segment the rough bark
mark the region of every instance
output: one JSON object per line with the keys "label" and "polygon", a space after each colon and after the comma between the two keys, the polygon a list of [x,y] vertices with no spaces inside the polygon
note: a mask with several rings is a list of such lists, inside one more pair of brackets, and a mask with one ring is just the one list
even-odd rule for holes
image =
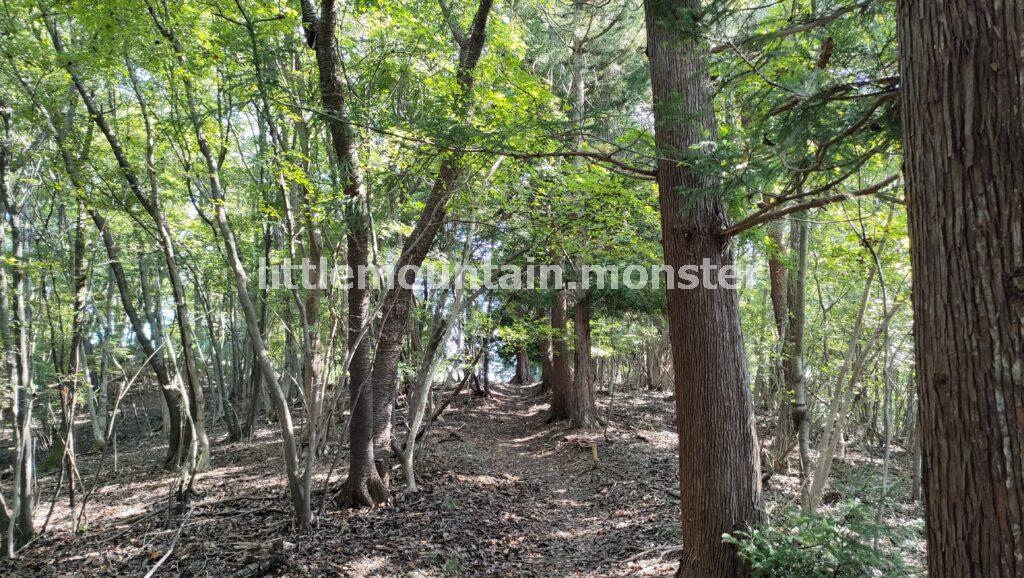
{"label": "rough bark", "polygon": [[929,575],[937,577],[970,576],[1024,576],[1024,361],[1024,156],[1020,153],[1024,137],[1024,52],[1024,3],[995,0],[901,0],[898,11],[904,153],[912,259],[915,348],[919,397]]}
{"label": "rough bark", "polygon": [[568,389],[566,403],[570,425],[575,428],[591,428],[599,425],[594,393],[595,381],[595,367],[591,352],[590,301],[589,292],[584,292],[574,305],[574,362],[573,385]]}
{"label": "rough bark", "polygon": [[550,421],[569,419],[568,400],[568,390],[573,387],[568,356],[568,346],[566,341],[567,319],[567,297],[564,288],[556,291],[550,313],[551,337],[551,383],[552,397],[546,419]]}
{"label": "rough bark", "polygon": [[528,352],[525,346],[521,346],[516,349],[515,355],[516,361],[514,376],[511,381],[512,384],[521,385],[527,385],[532,382],[533,376]]}
{"label": "rough bark", "polygon": [[[758,446],[740,325],[738,296],[734,289],[697,287],[689,290],[679,288],[668,290],[668,309],[675,378],[684,555],[678,574],[703,578],[743,576],[745,571],[734,547],[724,544],[721,535],[758,524],[762,517],[762,496]],[[645,11],[655,119],[655,142],[659,152],[657,172],[665,263],[677,269],[684,265],[700,265],[704,259],[718,268],[733,264],[731,244],[719,235],[729,223],[714,174],[692,166],[701,144],[716,139],[715,118],[707,66],[707,48],[700,34],[701,6],[699,0],[645,0]]]}

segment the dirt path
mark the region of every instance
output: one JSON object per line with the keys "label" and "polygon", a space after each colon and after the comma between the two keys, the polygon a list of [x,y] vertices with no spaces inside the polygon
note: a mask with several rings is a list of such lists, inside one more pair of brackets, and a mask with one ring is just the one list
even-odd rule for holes
{"label": "dirt path", "polygon": [[[545,402],[510,387],[496,387],[489,399],[462,395],[430,432],[417,470],[422,492],[397,495],[386,507],[362,511],[324,510],[312,535],[297,535],[292,531],[280,470],[280,447],[272,425],[266,426],[253,444],[216,443],[214,467],[198,481],[202,492],[173,552],[157,573],[166,576],[576,576],[671,575],[675,568],[673,546],[678,544],[675,451],[671,403],[659,395],[631,394],[628,401],[615,398],[607,440],[603,432],[567,432],[565,424],[544,424]],[[150,445],[122,455],[117,481],[98,489],[90,512],[91,527],[77,536],[66,531],[66,506],[55,507],[53,529],[15,566],[0,565],[0,575],[16,573],[118,575],[142,575],[165,553],[180,524],[180,518],[159,512],[174,477],[158,471],[159,445],[155,438]],[[97,457],[85,456],[81,461],[85,472],[96,465]],[[606,416],[608,396],[603,396],[601,414]]]}
{"label": "dirt path", "polygon": [[[406,529],[399,548],[416,539],[416,525],[426,534],[431,554],[407,552],[424,574],[432,573],[421,564],[433,558],[451,574],[507,574],[544,576],[643,575],[665,575],[674,572],[673,563],[659,563],[658,556],[678,541],[676,522],[677,502],[669,489],[675,486],[674,436],[670,419],[671,404],[652,395],[612,414],[613,425],[627,419],[630,425],[610,428],[607,442],[602,432],[570,433],[563,424],[544,424],[545,401],[525,396],[516,388],[497,388],[489,399],[469,399],[467,407],[460,407],[436,433],[423,461],[422,477],[430,491],[426,496],[410,496],[396,500],[394,521]],[[427,515],[432,522],[419,524],[418,517]]]}

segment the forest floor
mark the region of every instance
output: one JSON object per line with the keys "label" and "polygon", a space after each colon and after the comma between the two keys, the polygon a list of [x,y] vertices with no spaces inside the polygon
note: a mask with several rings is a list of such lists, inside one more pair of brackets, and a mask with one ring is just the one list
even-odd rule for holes
{"label": "forest floor", "polygon": [[[178,476],[159,467],[164,452],[161,434],[149,436],[141,446],[120,449],[117,473],[111,471],[112,455],[105,456],[101,482],[89,500],[83,531],[70,533],[66,493],[55,506],[46,532],[14,562],[0,562],[0,575],[142,575],[159,563],[158,576],[589,576],[669,576],[675,571],[679,554],[677,448],[671,398],[657,392],[599,397],[601,417],[611,419],[608,429],[572,433],[563,423],[545,424],[546,400],[511,386],[498,386],[485,398],[463,394],[431,430],[417,468],[421,492],[403,494],[399,468],[392,469],[393,500],[386,506],[371,510],[338,510],[327,499],[314,530],[303,535],[294,532],[283,477],[277,424],[263,424],[253,442],[228,444],[224,431],[212,430],[213,465],[196,478],[197,496],[185,516],[169,507]],[[47,516],[57,474],[41,476],[37,528]],[[86,489],[93,486],[102,455],[94,452],[78,458]],[[766,497],[775,504],[791,499],[792,484],[779,475]],[[331,461],[320,465],[316,488],[321,488]],[[345,471],[335,471],[332,483],[343,477]]]}

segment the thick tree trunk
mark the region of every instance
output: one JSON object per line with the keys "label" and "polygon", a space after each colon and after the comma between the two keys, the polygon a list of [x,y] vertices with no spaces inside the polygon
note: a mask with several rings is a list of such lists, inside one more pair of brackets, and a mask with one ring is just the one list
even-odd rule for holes
{"label": "thick tree trunk", "polygon": [[[762,517],[762,496],[758,445],[739,319],[738,295],[734,289],[699,287],[687,290],[679,288],[668,290],[668,309],[675,378],[684,553],[679,575],[705,578],[740,576],[746,574],[735,548],[722,542],[722,534],[758,524]],[[700,36],[701,6],[699,0],[645,0],[648,46],[654,102],[655,140],[660,156],[657,170],[665,260],[672,268],[707,263],[720,268],[734,264],[730,244],[719,236],[728,221],[714,175],[691,166],[701,144],[716,139],[715,119],[707,63],[707,47]]]}
{"label": "thick tree trunk", "polygon": [[548,422],[569,418],[568,401],[568,390],[573,386],[568,356],[568,348],[565,337],[567,328],[567,298],[565,289],[560,289],[555,293],[551,311],[550,321],[552,333],[551,340],[551,383],[552,397],[547,417]]}
{"label": "thick tree trunk", "polygon": [[512,384],[521,385],[527,385],[533,382],[533,376],[528,351],[525,346],[521,346],[516,349],[515,355],[516,359],[515,373],[511,381]]}
{"label": "thick tree trunk", "polygon": [[568,389],[566,403],[571,426],[577,428],[591,428],[599,425],[594,397],[595,377],[595,368],[591,352],[590,301],[589,292],[584,292],[574,305],[574,367],[572,387]]}
{"label": "thick tree trunk", "polygon": [[1024,576],[1024,339],[1024,161],[1021,151],[1024,135],[1024,2],[992,0],[901,0],[898,12],[904,152],[913,274],[913,297],[929,574],[937,578],[967,576]]}

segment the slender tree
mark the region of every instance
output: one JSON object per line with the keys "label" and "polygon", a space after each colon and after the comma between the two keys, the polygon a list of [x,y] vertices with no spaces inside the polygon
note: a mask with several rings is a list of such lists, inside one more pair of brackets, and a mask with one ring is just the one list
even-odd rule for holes
{"label": "slender tree", "polygon": [[[302,0],[302,12],[308,45],[315,50],[318,71],[321,101],[325,109],[330,141],[349,203],[345,221],[347,225],[347,266],[357,275],[366,270],[370,262],[371,236],[366,189],[359,158],[355,131],[350,121],[341,74],[341,63],[335,33],[337,18],[334,0],[323,0],[318,16],[312,0]],[[357,281],[347,291],[348,346],[350,350],[347,375],[351,405],[349,470],[342,499],[347,504],[357,506],[373,506],[387,500],[386,472],[378,468],[373,445],[374,419],[374,389],[371,385],[372,345],[366,334],[370,316],[370,289]]]}
{"label": "slender tree", "polygon": [[[152,154],[153,144],[152,128],[145,113],[147,132],[147,170],[150,185],[147,193],[119,137],[80,74],[77,64],[68,59],[66,47],[55,22],[47,16],[47,27],[55,52],[64,58],[64,66],[92,119],[100,130],[116,160],[121,174],[130,190],[156,226],[158,238],[171,284],[174,299],[176,316],[185,364],[185,382],[187,389],[188,415],[183,414],[188,427],[182,430],[182,442],[179,447],[179,453],[172,456],[168,463],[173,465],[194,460],[201,466],[209,462],[209,443],[205,430],[204,405],[203,394],[194,358],[194,348],[190,313],[175,252],[175,245],[169,223],[162,208],[157,188]],[[141,107],[145,110],[137,85],[133,83]],[[197,443],[196,451],[189,450],[187,456],[183,451]]]}
{"label": "slender tree", "polygon": [[[372,373],[374,393],[374,444],[378,451],[386,451],[391,447],[392,413],[398,385],[397,375],[399,359],[410,310],[415,269],[423,263],[446,216],[448,202],[457,189],[464,172],[463,161],[464,154],[457,149],[443,153],[435,180],[414,228],[405,241],[395,265],[397,284],[386,293],[383,304],[383,319],[376,349]],[[455,77],[458,87],[452,108],[454,116],[465,124],[469,122],[473,111],[476,69],[484,50],[493,0],[480,0],[469,27],[464,30],[445,0],[439,0],[458,50]]]}
{"label": "slender tree", "polygon": [[7,557],[13,557],[16,549],[34,537],[35,531],[33,516],[36,499],[34,490],[36,478],[34,436],[32,428],[32,416],[35,394],[33,380],[30,334],[30,308],[28,304],[29,283],[27,270],[26,243],[22,217],[23,199],[17,198],[10,182],[14,156],[13,111],[4,101],[0,100],[0,125],[4,132],[0,136],[0,200],[10,232],[11,251],[7,257],[12,269],[12,285],[3,288],[11,292],[13,300],[5,300],[13,309],[14,314],[8,329],[6,311],[3,319],[6,354],[13,393],[13,438],[15,450],[13,497],[11,505],[2,504],[3,517],[8,524],[4,531]]}

